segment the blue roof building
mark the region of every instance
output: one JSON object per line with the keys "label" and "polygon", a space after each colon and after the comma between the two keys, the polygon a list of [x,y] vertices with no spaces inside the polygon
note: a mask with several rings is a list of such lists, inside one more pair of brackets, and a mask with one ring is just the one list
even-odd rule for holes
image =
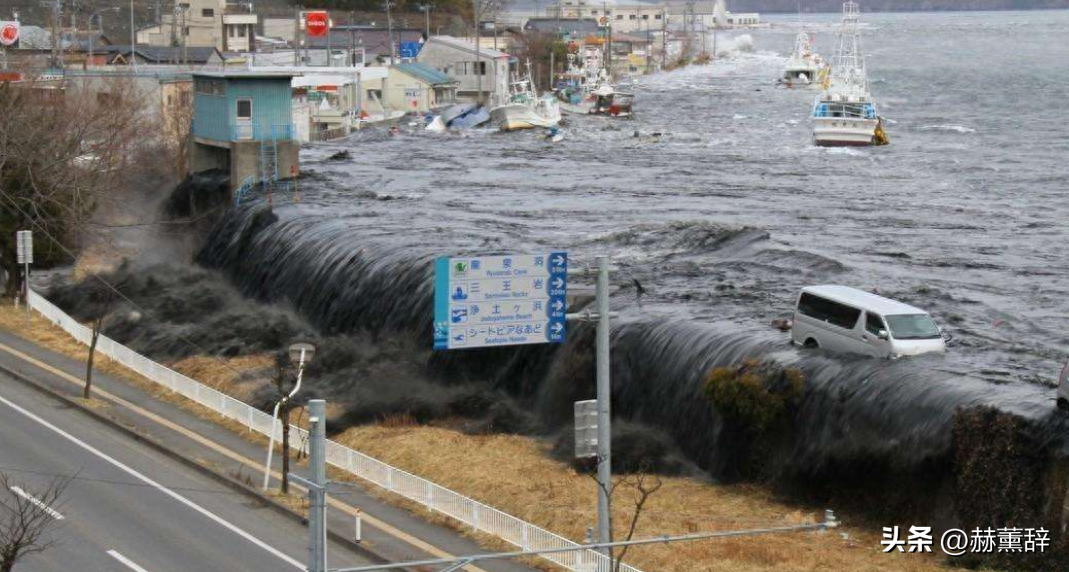
{"label": "blue roof building", "polygon": [[268,184],[297,176],[299,146],[294,136],[292,109],[292,73],[246,72],[196,72],[192,74],[194,96],[190,168],[192,172],[220,169],[229,171],[231,188],[249,187],[257,183]]}

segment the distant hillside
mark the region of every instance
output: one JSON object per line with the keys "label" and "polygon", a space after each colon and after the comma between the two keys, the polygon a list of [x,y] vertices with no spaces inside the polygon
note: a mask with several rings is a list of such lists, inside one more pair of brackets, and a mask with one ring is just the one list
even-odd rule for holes
{"label": "distant hillside", "polygon": [[[1069,0],[857,0],[863,12],[924,11],[995,10],[1069,9]],[[841,11],[843,0],[776,0],[728,0],[729,9],[738,12],[797,12],[800,4],[805,12],[836,12]]]}

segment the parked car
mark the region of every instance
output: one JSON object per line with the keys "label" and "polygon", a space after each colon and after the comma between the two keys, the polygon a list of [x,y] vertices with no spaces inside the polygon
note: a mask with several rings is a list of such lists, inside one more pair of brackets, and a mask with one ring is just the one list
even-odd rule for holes
{"label": "parked car", "polygon": [[792,342],[804,347],[821,348],[829,352],[860,354],[888,358],[946,352],[946,346],[942,331],[927,312],[903,303],[850,287],[837,285],[822,285],[803,288],[797,301],[792,330]]}
{"label": "parked car", "polygon": [[1062,369],[1060,376],[1057,397],[1057,404],[1060,409],[1069,411],[1069,360]]}

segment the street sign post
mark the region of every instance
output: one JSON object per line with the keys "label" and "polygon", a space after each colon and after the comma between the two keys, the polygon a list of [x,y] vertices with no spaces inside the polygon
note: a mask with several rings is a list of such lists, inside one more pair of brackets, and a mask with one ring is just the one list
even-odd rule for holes
{"label": "street sign post", "polygon": [[546,343],[564,343],[565,327],[568,257],[563,251],[542,254],[452,258],[442,257],[436,260],[435,283],[434,349],[441,350]]}
{"label": "street sign post", "polygon": [[16,231],[16,238],[17,264],[23,266],[24,270],[23,282],[24,290],[24,299],[28,314],[29,310],[29,265],[33,263],[33,240],[32,231],[28,230]]}

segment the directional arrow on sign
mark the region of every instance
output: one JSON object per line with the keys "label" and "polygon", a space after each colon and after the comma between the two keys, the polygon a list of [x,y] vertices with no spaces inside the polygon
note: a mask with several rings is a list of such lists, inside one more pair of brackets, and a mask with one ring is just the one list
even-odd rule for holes
{"label": "directional arrow on sign", "polygon": [[564,280],[560,277],[558,276],[553,280],[552,284],[555,289],[559,289],[563,287],[564,285]]}
{"label": "directional arrow on sign", "polygon": [[558,299],[553,302],[552,308],[556,311],[561,311],[564,307],[564,303],[560,300]]}
{"label": "directional arrow on sign", "polygon": [[563,265],[565,261],[564,257],[560,255],[556,255],[552,260],[552,261],[555,266],[561,266]]}
{"label": "directional arrow on sign", "polygon": [[562,331],[563,331],[564,327],[560,322],[555,322],[551,327],[553,333],[558,334]]}

